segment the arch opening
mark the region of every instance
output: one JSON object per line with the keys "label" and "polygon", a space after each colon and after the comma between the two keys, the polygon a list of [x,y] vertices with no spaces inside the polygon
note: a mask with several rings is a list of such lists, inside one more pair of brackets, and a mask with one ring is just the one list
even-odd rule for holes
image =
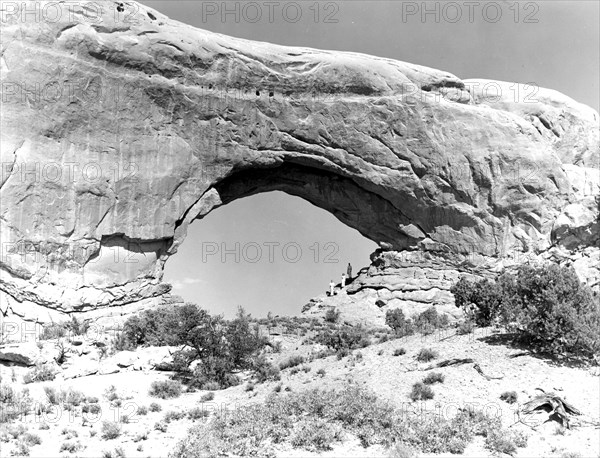
{"label": "arch opening", "polygon": [[238,179],[235,186],[226,185],[218,186],[224,202],[189,227],[185,242],[165,266],[164,281],[173,284],[172,294],[180,296],[186,301],[194,302],[213,313],[222,313],[227,317],[233,316],[239,304],[255,316],[265,316],[269,311],[275,315],[297,315],[311,298],[325,293],[331,280],[338,284],[349,263],[353,266],[353,275],[369,264],[369,254],[375,250],[377,245],[337,219],[327,211],[314,205],[307,200],[283,191],[250,187],[235,197],[230,192],[241,189],[242,183]]}

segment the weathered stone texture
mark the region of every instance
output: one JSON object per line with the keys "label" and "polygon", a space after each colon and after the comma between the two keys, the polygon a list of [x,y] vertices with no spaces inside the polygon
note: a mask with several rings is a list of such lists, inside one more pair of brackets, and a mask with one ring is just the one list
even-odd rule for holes
{"label": "weathered stone texture", "polygon": [[[420,270],[405,265],[389,276],[365,276],[361,288],[388,284],[397,300],[421,303],[448,299],[447,287],[459,271],[491,269],[524,253],[542,256],[554,247],[572,252],[598,245],[598,113],[556,92],[540,88],[533,96],[528,88],[499,82],[464,81],[446,72],[368,55],[286,47],[243,40],[195,29],[138,4],[124,1],[125,13],[116,15],[116,3],[104,1],[102,19],[91,23],[80,7],[58,2],[64,13],[54,22],[34,21],[33,16],[9,15],[2,31],[1,207],[0,308],[24,315],[26,310],[89,311],[98,307],[129,304],[165,294],[170,288],[161,282],[163,265],[184,241],[187,226],[214,208],[241,197],[269,190],[281,190],[304,198],[329,211],[362,234],[397,251],[410,250],[433,259]],[[499,88],[499,98],[483,88],[489,85]],[[129,12],[134,22],[122,21]]]}

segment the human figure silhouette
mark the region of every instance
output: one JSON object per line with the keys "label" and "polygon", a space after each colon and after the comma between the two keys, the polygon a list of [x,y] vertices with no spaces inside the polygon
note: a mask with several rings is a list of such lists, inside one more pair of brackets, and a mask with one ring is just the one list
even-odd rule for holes
{"label": "human figure silhouette", "polygon": [[347,278],[352,278],[352,267],[350,263],[348,263],[347,270]]}
{"label": "human figure silhouette", "polygon": [[346,274],[343,273],[342,276],[341,283],[341,287],[344,288],[346,284]]}
{"label": "human figure silhouette", "polygon": [[330,296],[333,296],[334,294],[334,290],[335,284],[332,279],[329,285],[330,289]]}

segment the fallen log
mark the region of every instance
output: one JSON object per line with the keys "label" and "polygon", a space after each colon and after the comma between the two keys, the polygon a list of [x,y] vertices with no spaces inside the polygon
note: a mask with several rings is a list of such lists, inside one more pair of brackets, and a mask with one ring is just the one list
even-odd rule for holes
{"label": "fallen log", "polygon": [[524,404],[522,409],[524,414],[528,414],[538,410],[545,410],[549,415],[546,421],[555,420],[570,430],[569,415],[582,415],[581,411],[565,401],[554,393],[546,393],[543,389],[536,388],[543,393],[536,396],[532,399]]}
{"label": "fallen log", "polygon": [[503,377],[505,376],[499,376],[497,377],[486,375],[478,364],[474,364],[473,366],[476,371],[481,375],[488,380],[501,379],[505,378]]}
{"label": "fallen log", "polygon": [[474,362],[474,360],[470,358],[455,358],[451,359],[445,360],[435,364],[433,364],[429,366],[422,370],[428,370],[438,368],[453,366],[472,363]]}

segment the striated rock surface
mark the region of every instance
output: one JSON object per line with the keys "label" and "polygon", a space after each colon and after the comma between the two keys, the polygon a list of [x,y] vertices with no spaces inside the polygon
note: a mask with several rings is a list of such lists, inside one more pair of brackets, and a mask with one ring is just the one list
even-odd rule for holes
{"label": "striated rock surface", "polygon": [[94,313],[99,307],[139,304],[146,308],[171,289],[161,281],[164,264],[181,246],[190,222],[237,198],[276,189],[307,199],[395,253],[390,257],[420,259],[365,273],[347,293],[358,296],[372,290],[387,301],[408,304],[448,303],[449,285],[461,271],[482,275],[524,256],[578,261],[585,279],[598,279],[599,113],[554,91],[494,81],[462,80],[446,72],[368,55],[287,47],[243,40],[195,29],[134,2],[101,2],[102,13],[74,3],[39,2],[40,7],[57,9],[52,21],[19,11],[19,4],[3,5],[6,21],[2,24],[0,221],[2,252],[0,263],[0,311],[29,319],[51,321],[64,312]]}

